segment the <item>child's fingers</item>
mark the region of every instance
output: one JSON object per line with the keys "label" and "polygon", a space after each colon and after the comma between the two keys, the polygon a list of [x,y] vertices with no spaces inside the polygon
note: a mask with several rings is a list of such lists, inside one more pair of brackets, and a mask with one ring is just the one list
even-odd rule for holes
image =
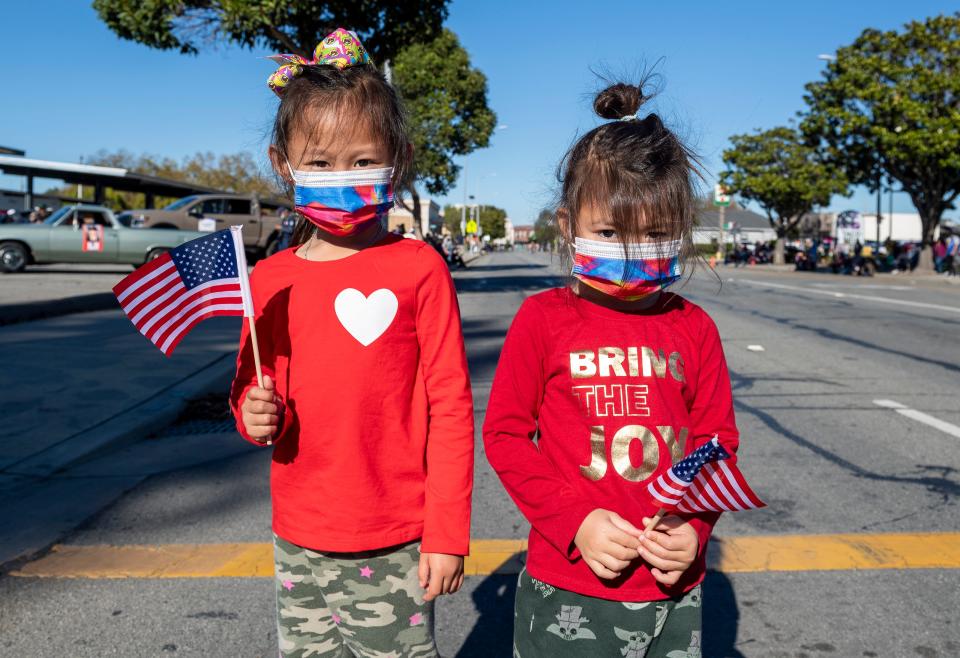
{"label": "child's fingers", "polygon": [[620,560],[629,561],[635,559],[639,556],[639,545],[635,548],[625,546],[614,541],[611,540],[604,543],[600,550]]}
{"label": "child's fingers", "polygon": [[455,593],[459,591],[463,585],[464,579],[464,574],[461,572],[456,578],[451,593]]}
{"label": "child's fingers", "polygon": [[246,398],[251,401],[260,401],[273,402],[275,398],[275,394],[273,391],[257,387],[251,387],[247,392]]}
{"label": "child's fingers", "polygon": [[434,599],[443,593],[443,576],[437,571],[432,571],[429,578],[429,583],[427,592],[424,596],[424,601],[429,601]]}
{"label": "child's fingers", "polygon": [[690,539],[686,537],[673,536],[657,531],[653,531],[641,539],[641,543],[649,549],[660,548],[670,552],[686,552],[683,550],[691,544]]}
{"label": "child's fingers", "polygon": [[630,564],[627,561],[618,559],[611,555],[604,553],[600,553],[596,559],[608,569],[617,575]]}
{"label": "child's fingers", "polygon": [[663,571],[673,571],[675,570],[684,571],[690,564],[675,560],[661,557],[653,553],[645,548],[641,548],[641,556],[651,567],[655,567]]}
{"label": "child's fingers", "polygon": [[602,564],[596,560],[587,560],[587,564],[598,577],[605,579],[615,579],[619,574],[607,568]]}
{"label": "child's fingers", "polygon": [[665,585],[675,585],[678,581],[683,572],[677,571],[669,571],[665,572],[656,568],[651,568],[651,573],[658,582]]}
{"label": "child's fingers", "polygon": [[262,413],[277,414],[279,409],[277,403],[260,400],[255,400],[248,403],[248,412],[257,413]]}
{"label": "child's fingers", "polygon": [[625,533],[637,537],[643,532],[621,516],[613,512],[611,512],[609,517],[612,524]]}
{"label": "child's fingers", "polygon": [[639,545],[638,536],[627,532],[614,525],[607,526],[605,535],[608,540],[621,546],[630,549],[636,549]]}
{"label": "child's fingers", "polygon": [[268,375],[264,375],[264,389],[272,392],[275,388],[275,384],[272,378]]}
{"label": "child's fingers", "polygon": [[263,414],[251,413],[246,415],[245,423],[249,426],[258,426],[262,427],[267,426],[276,426],[278,422],[278,417],[273,414]]}
{"label": "child's fingers", "polygon": [[418,568],[418,579],[421,589],[425,589],[428,585],[430,572],[428,556],[422,553],[420,556]]}

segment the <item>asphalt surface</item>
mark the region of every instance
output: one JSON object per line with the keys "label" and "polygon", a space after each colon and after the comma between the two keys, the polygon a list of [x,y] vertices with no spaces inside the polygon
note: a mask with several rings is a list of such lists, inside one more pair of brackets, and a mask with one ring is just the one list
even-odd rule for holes
{"label": "asphalt surface", "polygon": [[[854,278],[724,268],[723,283],[701,271],[680,292],[704,307],[718,324],[730,367],[741,439],[741,468],[770,508],[721,518],[715,536],[882,532],[956,531],[960,524],[957,437],[874,401],[889,400],[960,426],[960,331],[960,287],[936,279]],[[705,588],[705,656],[960,656],[960,632],[956,625],[960,571],[946,569],[730,574],[710,573]],[[276,654],[272,581],[263,578],[85,580],[20,578],[0,575],[0,656],[271,656]],[[227,449],[229,436],[167,437],[170,451],[145,446],[137,468],[157,473],[62,540],[66,544],[140,544],[269,541],[268,454],[255,448]],[[545,255],[510,253],[490,255],[457,275],[479,429],[504,333],[523,298],[563,280]],[[468,577],[463,593],[440,600],[436,629],[444,656],[509,656],[514,576]],[[476,538],[520,538],[529,529],[487,465],[478,441],[473,534]],[[95,462],[75,495],[91,495],[97,476],[119,472],[134,459],[129,452]]]}

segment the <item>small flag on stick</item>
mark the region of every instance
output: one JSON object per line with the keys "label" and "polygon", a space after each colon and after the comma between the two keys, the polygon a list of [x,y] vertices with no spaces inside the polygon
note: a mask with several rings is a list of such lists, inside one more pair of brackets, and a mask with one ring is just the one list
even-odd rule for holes
{"label": "small flag on stick", "polygon": [[253,324],[253,305],[240,226],[234,226],[182,244],[139,268],[116,285],[113,290],[122,309],[137,329],[169,357],[181,339],[200,321],[215,316],[245,316],[249,320],[259,386],[263,386],[255,328]]}
{"label": "small flag on stick", "polygon": [[648,485],[648,492],[662,506],[646,529],[653,529],[666,513],[676,510],[688,513],[711,511],[742,511],[766,506],[748,486],[744,477],[735,464],[725,463],[731,456],[719,443],[718,437],[714,436],[710,441],[673,466]]}

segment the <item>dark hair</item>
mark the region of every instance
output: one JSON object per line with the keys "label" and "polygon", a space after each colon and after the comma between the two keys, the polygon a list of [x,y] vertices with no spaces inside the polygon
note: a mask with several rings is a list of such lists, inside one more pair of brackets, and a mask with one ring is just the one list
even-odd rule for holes
{"label": "dark hair", "polygon": [[[282,158],[290,162],[288,147],[289,136],[298,130],[309,130],[312,136],[316,129],[308,123],[320,110],[334,113],[336,129],[354,130],[357,121],[366,121],[371,132],[382,140],[392,159],[393,173],[392,183],[397,195],[410,183],[413,170],[413,156],[408,135],[406,114],[398,94],[373,64],[365,64],[341,69],[328,65],[305,66],[300,74],[287,85],[280,100],[272,131],[272,143]],[[291,241],[293,245],[300,245],[315,233],[315,226],[300,215]]]}
{"label": "dark hair", "polygon": [[702,178],[698,159],[655,113],[632,118],[650,97],[643,93],[643,82],[639,85],[616,83],[601,91],[594,100],[594,110],[601,118],[614,120],[597,127],[581,137],[569,150],[558,167],[557,176],[561,186],[559,204],[569,216],[566,228],[559,226],[563,239],[572,245],[577,231],[578,214],[587,206],[601,208],[608,212],[621,244],[639,242],[641,222],[665,234],[669,240],[682,239],[681,264],[695,254],[692,238],[697,202],[697,180]]}

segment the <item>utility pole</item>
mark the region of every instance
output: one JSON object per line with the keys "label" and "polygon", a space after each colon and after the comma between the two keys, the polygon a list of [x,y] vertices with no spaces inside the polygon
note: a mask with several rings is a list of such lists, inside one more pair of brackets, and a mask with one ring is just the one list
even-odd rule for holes
{"label": "utility pole", "polygon": [[465,162],[463,170],[464,176],[463,183],[464,187],[463,196],[463,203],[461,211],[461,221],[460,225],[461,229],[461,236],[465,241],[466,235],[466,223],[467,201],[467,174],[468,168]]}
{"label": "utility pole", "polygon": [[879,250],[880,242],[880,228],[882,208],[882,174],[878,172],[877,183],[877,203],[876,226],[876,235],[877,247]]}
{"label": "utility pole", "polygon": [[725,216],[725,208],[731,204],[731,198],[729,194],[721,184],[716,184],[714,192],[714,205],[718,207],[718,226],[719,230],[718,259],[721,262],[725,261],[725,238],[724,234]]}

